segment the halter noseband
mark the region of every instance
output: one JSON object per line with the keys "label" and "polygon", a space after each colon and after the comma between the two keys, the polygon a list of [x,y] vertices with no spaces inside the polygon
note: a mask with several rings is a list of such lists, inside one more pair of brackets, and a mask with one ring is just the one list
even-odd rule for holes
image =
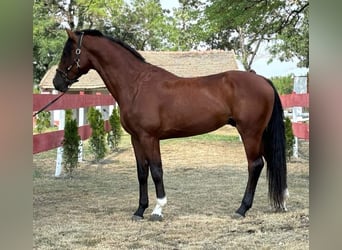
{"label": "halter noseband", "polygon": [[82,31],[80,37],[78,41],[78,46],[75,52],[76,56],[73,63],[66,69],[68,71],[64,72],[64,71],[57,68],[56,71],[60,73],[64,80],[68,85],[70,85],[78,81],[78,77],[71,79],[68,76],[68,74],[75,65],[76,65],[77,68],[79,73],[80,73],[80,59],[81,49],[84,33]]}

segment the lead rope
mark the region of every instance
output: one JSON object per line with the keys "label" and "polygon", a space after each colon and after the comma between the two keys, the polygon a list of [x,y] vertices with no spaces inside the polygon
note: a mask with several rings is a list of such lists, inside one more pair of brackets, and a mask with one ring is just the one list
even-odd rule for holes
{"label": "lead rope", "polygon": [[58,96],[43,107],[38,111],[37,112],[33,114],[33,118],[34,117],[43,111],[47,108],[54,103],[66,93],[67,92],[64,92],[62,93]]}

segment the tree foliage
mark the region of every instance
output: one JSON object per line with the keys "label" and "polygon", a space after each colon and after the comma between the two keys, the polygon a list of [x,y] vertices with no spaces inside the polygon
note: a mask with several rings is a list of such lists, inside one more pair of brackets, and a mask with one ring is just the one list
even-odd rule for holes
{"label": "tree foliage", "polygon": [[34,83],[38,84],[40,80],[44,75],[47,70],[54,64],[58,62],[60,53],[63,47],[65,40],[64,31],[59,28],[60,23],[57,19],[58,8],[55,1],[47,0],[35,0],[33,6],[33,59],[34,79]]}
{"label": "tree foliage", "polygon": [[126,42],[139,50],[174,50],[213,49],[234,50],[246,69],[250,69],[262,42],[270,42],[269,52],[276,58],[287,61],[295,57],[300,58],[299,66],[309,66],[308,41],[308,17],[309,5],[308,0],[295,0],[291,1],[279,0],[270,1],[256,0],[199,0],[179,0],[179,6],[171,11],[163,10],[159,0],[133,0],[129,1],[121,0],[71,0],[67,1],[45,0],[35,0],[33,7],[33,46],[34,82],[38,84],[47,69],[58,62],[66,37],[64,30],[65,26],[76,30],[92,28],[100,30],[104,33],[113,36]]}
{"label": "tree foliage", "polygon": [[271,77],[270,79],[273,83],[277,90],[280,95],[287,94],[291,94],[293,91],[293,87],[294,79],[293,75],[289,75],[287,76],[275,77]]}
{"label": "tree foliage", "polygon": [[184,50],[196,49],[200,48],[201,43],[205,34],[203,28],[203,15],[204,5],[201,0],[190,0],[192,1],[184,0],[179,0],[180,6],[178,9],[174,9],[174,15],[171,20],[172,26],[176,28],[173,32],[173,36],[170,38],[172,45],[172,49],[175,50],[186,51]]}
{"label": "tree foliage", "polygon": [[66,172],[71,177],[74,170],[78,165],[78,156],[80,152],[79,146],[81,141],[81,139],[78,133],[78,128],[76,120],[72,118],[72,110],[66,110],[65,118],[64,137],[62,144],[63,146],[63,165]]}
{"label": "tree foliage", "polygon": [[[272,54],[276,57],[280,57],[281,60],[289,60],[296,56],[301,60],[301,64],[308,65],[305,60],[308,58],[308,39],[302,40],[304,38],[308,37],[307,22],[308,7],[309,5],[308,0],[297,0],[293,1],[277,0],[272,1],[254,0],[211,0],[209,5],[206,9],[206,17],[211,27],[212,34],[209,33],[208,42],[217,48],[224,49],[233,49],[240,59],[246,70],[250,69],[256,54],[260,48],[260,44],[265,41],[277,40],[278,42],[271,48]],[[294,43],[288,44],[294,40],[301,43],[301,47],[293,48]],[[302,30],[302,32],[295,32],[298,30]]]}
{"label": "tree foliage", "polygon": [[107,141],[110,147],[113,151],[117,151],[118,149],[118,145],[121,139],[122,133],[121,125],[120,120],[120,115],[119,108],[115,108],[117,109],[113,109],[113,111],[110,117],[109,116],[109,121],[111,128],[111,129],[108,133],[107,137]]}
{"label": "tree foliage", "polygon": [[40,112],[37,116],[36,123],[36,130],[39,132],[37,133],[42,133],[42,131],[50,127],[50,123],[51,113],[48,111],[42,111],[44,112]]}
{"label": "tree foliage", "polygon": [[288,15],[288,24],[280,32],[276,34],[276,41],[270,49],[270,53],[274,56],[271,60],[276,57],[283,61],[288,61],[295,57],[299,58],[298,67],[309,67],[309,22],[308,17],[309,13],[308,2],[304,1],[299,1],[301,3],[297,9],[293,9]]}
{"label": "tree foliage", "polygon": [[291,158],[293,155],[293,147],[295,142],[294,133],[293,135],[292,125],[291,121],[289,117],[286,117],[285,120],[285,129],[286,147],[286,155],[288,160],[291,160]]}
{"label": "tree foliage", "polygon": [[96,162],[97,162],[104,158],[107,151],[106,147],[105,138],[104,120],[103,120],[101,112],[93,107],[90,107],[87,113],[87,118],[89,122],[91,129],[92,129],[92,133],[89,140],[90,147],[90,151],[94,154],[94,158]]}

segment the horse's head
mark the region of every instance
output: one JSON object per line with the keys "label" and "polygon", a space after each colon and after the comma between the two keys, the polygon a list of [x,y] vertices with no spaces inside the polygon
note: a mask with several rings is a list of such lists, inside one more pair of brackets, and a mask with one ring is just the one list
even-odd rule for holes
{"label": "horse's head", "polygon": [[69,86],[78,81],[78,78],[82,75],[88,72],[90,64],[85,51],[82,46],[84,33],[82,32],[73,32],[67,29],[68,39],[64,46],[63,53],[54,78],[53,80],[54,88],[62,92],[66,92],[68,90]]}

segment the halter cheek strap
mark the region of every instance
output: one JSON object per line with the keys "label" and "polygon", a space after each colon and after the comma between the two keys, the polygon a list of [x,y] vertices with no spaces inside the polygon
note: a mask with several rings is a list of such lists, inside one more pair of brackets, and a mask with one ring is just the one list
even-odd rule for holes
{"label": "halter cheek strap", "polygon": [[57,68],[56,71],[60,73],[67,84],[70,85],[78,81],[77,77],[70,79],[68,76],[68,74],[75,65],[76,65],[77,68],[79,73],[80,65],[80,60],[81,48],[83,40],[84,32],[81,32],[80,39],[79,37],[77,49],[75,50],[75,54],[76,56],[73,63],[68,67],[67,66],[66,72]]}
{"label": "halter cheek strap", "polygon": [[81,48],[83,40],[84,32],[82,32],[80,38],[78,42],[78,46],[75,52],[76,56],[75,60],[74,60],[76,65],[79,70],[80,66],[80,60]]}

